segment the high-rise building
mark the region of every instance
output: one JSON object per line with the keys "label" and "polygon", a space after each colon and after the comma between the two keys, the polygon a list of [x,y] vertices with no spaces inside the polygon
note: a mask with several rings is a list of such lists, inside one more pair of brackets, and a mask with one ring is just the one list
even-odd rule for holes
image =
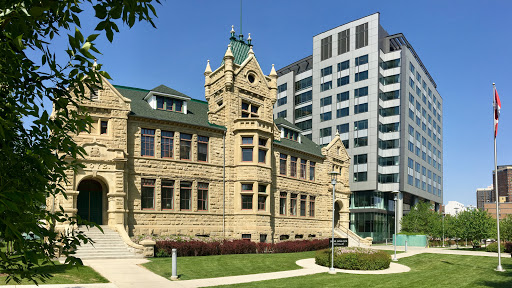
{"label": "high-rise building", "polygon": [[484,210],[484,204],[486,203],[495,202],[495,195],[494,190],[492,185],[485,188],[478,188],[476,192],[477,198],[477,208],[480,209]]}
{"label": "high-rise building", "polygon": [[[498,190],[499,196],[503,196],[508,198],[506,201],[511,202],[512,202],[512,165],[503,165],[497,167],[498,173]],[[494,187],[496,187],[495,178],[495,171],[493,171],[493,173],[492,177]],[[496,192],[493,189],[493,191],[494,196]]]}
{"label": "high-rise building", "polygon": [[391,191],[402,191],[398,204],[399,218],[420,200],[431,201],[438,210],[443,198],[442,179],[442,99],[438,92],[436,83],[409,42],[402,33],[390,35],[380,24],[380,13],[375,13],[313,36],[313,54],[278,70],[278,95],[273,117],[282,117],[304,130],[303,135],[322,145],[328,144],[338,131],[352,160],[349,170],[352,194],[350,205],[350,229],[364,237],[373,237],[376,242],[391,237],[393,229],[394,202]]}

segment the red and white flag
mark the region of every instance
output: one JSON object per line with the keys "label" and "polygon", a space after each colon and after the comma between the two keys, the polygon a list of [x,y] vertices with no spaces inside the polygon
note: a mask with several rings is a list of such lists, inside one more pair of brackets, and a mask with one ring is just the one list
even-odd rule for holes
{"label": "red and white flag", "polygon": [[500,113],[501,105],[500,99],[496,87],[494,90],[494,117],[495,139],[497,135],[498,126],[498,122]]}

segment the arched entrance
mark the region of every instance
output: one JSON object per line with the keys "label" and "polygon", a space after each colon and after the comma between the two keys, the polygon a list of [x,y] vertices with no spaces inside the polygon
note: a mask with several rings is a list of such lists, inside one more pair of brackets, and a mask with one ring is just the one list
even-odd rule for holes
{"label": "arched entrance", "polygon": [[335,202],[335,206],[334,221],[336,227],[339,227],[340,213],[343,204],[339,200]]}
{"label": "arched entrance", "polygon": [[77,190],[79,191],[77,202],[77,208],[78,210],[77,215],[83,219],[92,222],[94,222],[99,225],[103,225],[103,196],[103,189],[102,185],[98,181],[90,179],[81,181],[79,185]]}

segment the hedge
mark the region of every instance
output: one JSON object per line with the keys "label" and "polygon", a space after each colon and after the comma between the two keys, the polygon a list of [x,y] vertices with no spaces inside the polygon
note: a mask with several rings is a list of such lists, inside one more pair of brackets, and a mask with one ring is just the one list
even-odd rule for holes
{"label": "hedge", "polygon": [[[353,270],[381,270],[389,268],[391,260],[390,255],[384,251],[357,247],[336,247],[334,253],[334,267],[342,269]],[[323,250],[317,251],[315,258],[315,263],[322,266],[331,267],[331,249],[325,249]]]}
{"label": "hedge", "polygon": [[209,241],[189,240],[191,241],[176,240],[156,241],[156,257],[169,257],[172,253],[172,249],[176,247],[178,256],[204,256],[215,255],[238,254],[271,253],[285,253],[311,251],[328,248],[329,239],[315,240],[284,241],[275,244],[269,243],[257,243],[245,240],[223,240]]}
{"label": "hedge", "polygon": [[[499,243],[495,242],[488,245],[487,244],[486,251],[489,252],[493,252],[497,253],[498,251],[498,244]],[[501,244],[503,245],[500,245],[500,249],[501,253],[504,253],[505,251],[505,245]]]}

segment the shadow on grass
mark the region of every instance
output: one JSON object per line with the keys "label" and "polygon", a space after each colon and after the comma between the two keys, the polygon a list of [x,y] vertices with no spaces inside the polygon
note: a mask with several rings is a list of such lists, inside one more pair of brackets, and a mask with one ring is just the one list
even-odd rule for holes
{"label": "shadow on grass", "polygon": [[455,263],[451,262],[445,260],[441,260],[440,262],[451,265],[455,265],[453,264]]}
{"label": "shadow on grass", "polygon": [[502,265],[502,266],[505,271],[506,272],[501,272],[493,271],[495,274],[507,279],[506,281],[480,281],[475,284],[481,285],[486,287],[499,288],[508,287],[512,287],[512,267],[511,263],[506,265]]}

